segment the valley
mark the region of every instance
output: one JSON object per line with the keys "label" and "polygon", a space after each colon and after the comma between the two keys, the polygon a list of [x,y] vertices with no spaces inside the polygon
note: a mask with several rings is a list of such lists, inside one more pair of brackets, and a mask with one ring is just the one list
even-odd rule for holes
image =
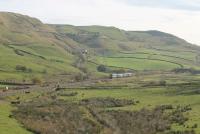
{"label": "valley", "polygon": [[[5,134],[74,134],[148,134],[200,134],[200,128],[200,47],[190,43],[180,38],[170,34],[154,30],[150,31],[127,31],[113,27],[97,26],[79,26],[52,24],[44,24],[38,19],[16,13],[0,12],[0,133]],[[131,77],[111,78],[112,74],[123,74],[125,73],[131,73]]]}

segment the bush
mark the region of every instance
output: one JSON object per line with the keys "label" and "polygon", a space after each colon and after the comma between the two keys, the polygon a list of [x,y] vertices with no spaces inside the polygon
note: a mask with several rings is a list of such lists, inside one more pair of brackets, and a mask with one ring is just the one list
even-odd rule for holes
{"label": "bush", "polygon": [[26,66],[21,65],[17,65],[15,69],[18,71],[27,72],[29,73],[33,71],[32,70],[31,68],[27,68]]}
{"label": "bush", "polygon": [[77,81],[82,81],[87,79],[88,78],[87,75],[81,74],[83,73],[77,73],[79,74],[75,75],[74,79]]}
{"label": "bush", "polygon": [[159,85],[162,86],[166,86],[166,81],[159,81]]}
{"label": "bush", "polygon": [[21,71],[24,72],[28,69],[26,67],[21,65],[17,65],[16,68],[17,71]]}
{"label": "bush", "polygon": [[101,72],[106,72],[107,69],[105,65],[99,65],[97,68],[98,71]]}
{"label": "bush", "polygon": [[35,84],[41,84],[42,82],[43,81],[39,78],[36,77],[32,78],[32,83]]}
{"label": "bush", "polygon": [[191,127],[194,128],[198,128],[198,124],[195,124]]}

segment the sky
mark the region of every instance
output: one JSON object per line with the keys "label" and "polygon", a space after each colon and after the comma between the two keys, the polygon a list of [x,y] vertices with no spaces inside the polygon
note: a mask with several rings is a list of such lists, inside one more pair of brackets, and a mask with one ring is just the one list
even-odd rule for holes
{"label": "sky", "polygon": [[20,13],[26,15],[40,19],[43,23],[61,24],[84,25],[96,25],[113,26],[117,27],[121,29],[133,31],[137,30],[158,30],[176,35],[194,44],[200,45],[200,0],[0,0],[0,11],[4,11]]}

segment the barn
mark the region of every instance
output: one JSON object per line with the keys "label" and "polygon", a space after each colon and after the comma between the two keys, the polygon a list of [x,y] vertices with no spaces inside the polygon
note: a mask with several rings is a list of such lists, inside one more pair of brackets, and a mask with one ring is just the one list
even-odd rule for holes
{"label": "barn", "polygon": [[112,75],[111,73],[111,78],[120,78],[129,77],[133,76],[133,73],[113,73]]}

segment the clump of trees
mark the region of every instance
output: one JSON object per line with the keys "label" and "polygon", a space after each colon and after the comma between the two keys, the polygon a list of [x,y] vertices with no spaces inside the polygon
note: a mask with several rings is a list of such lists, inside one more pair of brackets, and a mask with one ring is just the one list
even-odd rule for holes
{"label": "clump of trees", "polygon": [[77,52],[79,53],[76,53],[77,57],[76,61],[74,62],[73,66],[79,69],[81,72],[75,75],[74,77],[76,81],[81,81],[89,78],[91,74],[91,71],[90,73],[87,67],[87,55],[81,52]]}
{"label": "clump of trees", "polygon": [[196,74],[200,74],[200,70],[198,70],[191,68],[175,68],[177,69],[173,69],[172,72],[179,73],[187,73]]}
{"label": "clump of trees", "polygon": [[98,71],[101,72],[106,72],[107,70],[106,66],[104,65],[99,65],[97,68]]}
{"label": "clump of trees", "polygon": [[161,81],[151,81],[144,85],[145,86],[166,86],[167,84],[168,83],[164,80],[159,80]]}
{"label": "clump of trees", "polygon": [[32,72],[32,69],[30,68],[25,67],[27,66],[20,65],[16,65],[15,69],[18,71],[30,73]]}

